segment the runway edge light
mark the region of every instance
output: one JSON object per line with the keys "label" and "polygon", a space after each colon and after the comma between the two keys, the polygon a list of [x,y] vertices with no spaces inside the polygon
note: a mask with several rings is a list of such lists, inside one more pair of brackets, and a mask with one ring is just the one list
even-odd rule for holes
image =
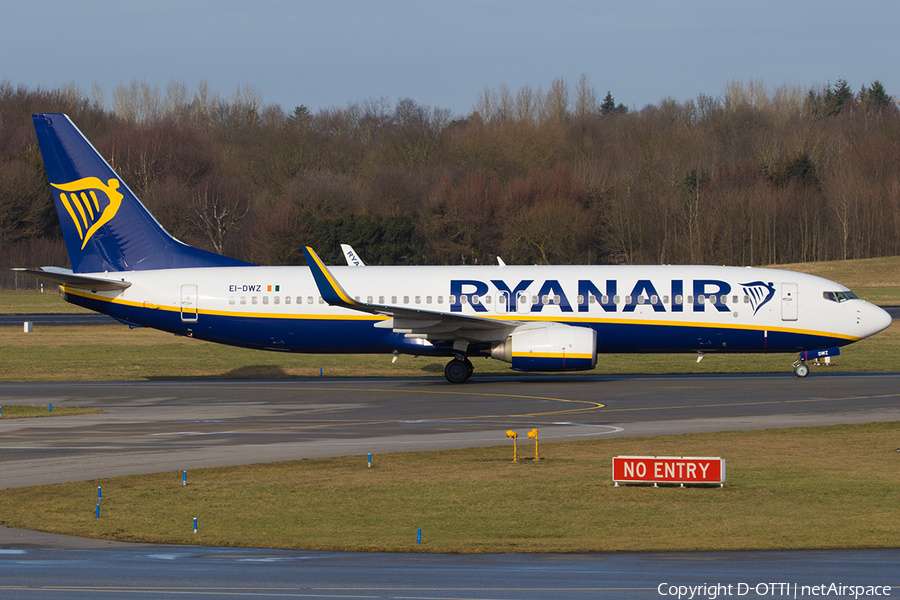
{"label": "runway edge light", "polygon": [[508,438],[512,438],[514,443],[514,455],[513,462],[517,462],[517,446],[516,442],[517,438],[517,432],[511,430],[507,430],[506,434]]}
{"label": "runway edge light", "polygon": [[535,428],[528,433],[528,439],[534,439],[535,443],[535,456],[534,461],[540,461],[538,450],[538,430]]}

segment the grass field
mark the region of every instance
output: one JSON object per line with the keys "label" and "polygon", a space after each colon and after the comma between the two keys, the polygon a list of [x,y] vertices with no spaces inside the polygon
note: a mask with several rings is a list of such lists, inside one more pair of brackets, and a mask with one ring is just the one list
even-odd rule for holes
{"label": "grass field", "polygon": [[[390,355],[304,355],[257,351],[204,342],[148,329],[128,329],[124,325],[72,327],[39,327],[27,335],[20,328],[0,327],[0,381],[64,381],[184,379],[188,378],[261,379],[312,377],[409,376],[434,376],[442,379],[445,359],[402,356],[392,365]],[[625,374],[790,372],[795,354],[746,355],[742,354],[707,354],[698,365],[695,354],[601,354],[594,374]],[[884,332],[846,347],[828,369],[836,371],[900,371],[900,323],[896,322]],[[511,371],[505,362],[477,358],[474,377],[515,374],[518,378],[530,375]],[[813,366],[811,376],[817,372]]]}
{"label": "grass field", "polygon": [[[541,444],[542,461],[511,461],[511,447],[380,455],[370,470],[362,456],[190,471],[188,487],[181,486],[181,472],[0,491],[0,524],[96,538],[167,543],[283,548],[447,552],[649,551],[885,547],[900,546],[900,521],[896,517],[896,499],[900,493],[900,422],[857,425]],[[392,366],[389,356],[291,355],[239,349],[123,326],[40,328],[26,335],[20,328],[0,328],[0,381],[299,377],[441,375],[444,361],[403,357]],[[725,488],[611,486],[611,457],[620,455],[725,456],[728,476]],[[602,355],[596,373],[789,372],[793,355],[707,355],[699,365],[693,355]],[[900,305],[900,258],[830,265],[787,265],[847,283],[862,297],[883,305]],[[900,370],[900,325],[894,323],[887,331],[846,348],[831,370]],[[54,294],[0,293],[0,312],[58,312],[51,307],[72,308]],[[510,372],[504,363],[476,361],[476,377]],[[98,485],[103,488],[102,518],[94,519]],[[423,528],[423,545],[415,544],[416,529]],[[193,535],[192,518],[199,519],[199,532]],[[529,455],[527,444],[520,444],[520,457]]]}
{"label": "grass field", "polygon": [[[131,330],[122,325],[84,327],[37,327],[32,333],[24,334],[21,328],[0,327],[0,381],[131,380],[193,378],[278,378],[288,377],[441,376],[446,360],[403,356],[393,365],[389,355],[297,355],[241,349],[197,341],[147,329]],[[603,354],[595,372],[613,374],[784,372],[790,370],[792,355],[708,355],[698,365],[695,355],[653,355]],[[876,259],[783,265],[778,268],[808,272],[849,283],[861,297],[886,305],[900,305],[900,256]],[[852,371],[900,371],[900,328],[895,324],[885,332],[846,348],[829,369]],[[54,292],[0,291],[0,313],[85,311],[65,302]],[[492,360],[475,360],[476,377],[511,373],[507,364]]]}
{"label": "grass field", "polygon": [[97,409],[84,409],[76,407],[53,407],[52,405],[36,406],[12,405],[9,405],[0,407],[0,418],[7,419],[62,416],[69,416],[87,414],[98,414],[104,411]]}
{"label": "grass field", "polygon": [[[895,547],[900,546],[900,521],[897,517],[900,423],[873,424],[540,444],[542,461],[525,460],[529,446],[520,442],[520,461],[512,463],[512,446],[449,451],[376,455],[369,469],[363,456],[189,471],[186,488],[178,472],[0,491],[0,524],[105,539],[223,546],[425,552],[537,552],[670,551],[812,548]],[[726,487],[612,487],[611,457],[632,455],[721,456],[728,462]],[[102,486],[101,518],[96,520],[97,486]],[[423,544],[415,545],[417,528],[422,528]],[[193,535],[192,518],[198,518],[198,533]]]}

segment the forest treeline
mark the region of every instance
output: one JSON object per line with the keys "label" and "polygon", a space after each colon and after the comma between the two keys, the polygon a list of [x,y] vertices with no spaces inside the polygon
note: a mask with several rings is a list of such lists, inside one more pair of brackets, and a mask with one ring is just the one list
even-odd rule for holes
{"label": "forest treeline", "polygon": [[549,88],[485,89],[467,116],[405,100],[372,99],[312,112],[301,105],[291,110],[264,104],[257,89],[245,85],[225,99],[201,84],[193,93],[175,81],[163,90],[138,81],[118,86],[108,108],[99,89],[84,92],[75,84],[56,89],[30,89],[0,81],[0,283],[12,287],[11,266],[68,265],[30,116],[34,112],[66,112],[169,232],[187,243],[258,264],[303,264],[302,246],[311,245],[331,264],[342,264],[338,243],[351,243],[368,264],[491,264],[499,255],[509,264],[669,263],[754,265],[900,255],[900,119],[895,101],[877,81],[854,92],[845,80],[814,89],[784,86],[771,91],[757,81],[729,83],[718,97],[704,95],[685,101],[666,99],[638,110],[626,108],[608,93],[602,99],[583,77],[573,86],[558,78]]}

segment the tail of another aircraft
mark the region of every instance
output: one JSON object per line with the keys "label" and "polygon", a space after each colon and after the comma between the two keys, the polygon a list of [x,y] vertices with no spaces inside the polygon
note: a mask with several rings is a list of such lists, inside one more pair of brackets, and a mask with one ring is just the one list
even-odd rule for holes
{"label": "tail of another aircraft", "polygon": [[72,267],[73,273],[88,273],[175,268],[249,265],[244,262],[188,246],[172,237],[156,220],[68,117],[63,114],[34,114],[33,121]]}

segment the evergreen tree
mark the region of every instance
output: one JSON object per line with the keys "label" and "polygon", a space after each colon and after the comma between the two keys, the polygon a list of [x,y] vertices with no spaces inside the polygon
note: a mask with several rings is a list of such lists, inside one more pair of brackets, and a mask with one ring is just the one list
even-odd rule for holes
{"label": "evergreen tree", "polygon": [[825,91],[825,111],[827,116],[835,115],[851,107],[853,103],[854,95],[847,81],[843,79],[839,79],[836,83],[827,87]]}
{"label": "evergreen tree", "polygon": [[609,90],[600,107],[601,115],[618,114],[624,114],[628,111],[627,107],[620,103],[617,105]]}
{"label": "evergreen tree", "polygon": [[883,85],[879,80],[875,80],[868,89],[864,84],[857,97],[858,101],[865,110],[880,111],[889,109],[894,106],[893,99],[885,90]]}

